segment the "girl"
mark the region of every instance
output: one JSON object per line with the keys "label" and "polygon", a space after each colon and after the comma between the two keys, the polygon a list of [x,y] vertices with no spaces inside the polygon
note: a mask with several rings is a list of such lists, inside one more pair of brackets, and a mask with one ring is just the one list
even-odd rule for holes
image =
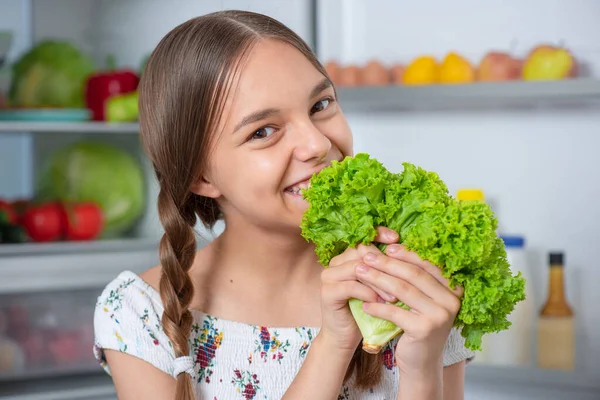
{"label": "girl", "polygon": [[[99,298],[95,315],[95,355],[113,378],[119,399],[328,399],[463,399],[464,364],[473,355],[464,348],[463,338],[451,325],[460,307],[460,289],[451,291],[437,268],[397,244],[388,247],[385,255],[373,246],[360,246],[340,254],[325,271],[317,262],[313,247],[301,237],[299,226],[307,205],[297,190],[306,187],[311,176],[334,161],[352,154],[352,133],[338,104],[333,83],[308,46],[294,32],[267,16],[241,11],[224,11],[189,20],[167,34],[152,53],[140,85],[140,121],[143,146],[154,167],[159,184],[158,211],[165,232],[160,244],[160,265],[138,275],[126,270],[110,283]],[[392,321],[404,329],[404,334],[387,345],[378,356],[361,351],[361,336],[347,305],[349,298],[363,299],[367,313]],[[209,229],[221,218],[226,225],[222,234],[197,252],[194,230],[197,216]],[[390,244],[399,242],[397,233],[380,227],[377,241]],[[410,306],[412,312],[385,303],[398,298]]]}

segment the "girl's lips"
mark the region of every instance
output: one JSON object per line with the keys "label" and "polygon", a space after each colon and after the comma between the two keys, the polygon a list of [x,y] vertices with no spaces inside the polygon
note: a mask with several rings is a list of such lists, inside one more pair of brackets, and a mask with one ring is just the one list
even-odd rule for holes
{"label": "girl's lips", "polygon": [[301,195],[302,190],[306,189],[311,186],[310,185],[310,178],[307,179],[301,182],[295,184],[285,189],[285,192],[289,192],[294,194]]}

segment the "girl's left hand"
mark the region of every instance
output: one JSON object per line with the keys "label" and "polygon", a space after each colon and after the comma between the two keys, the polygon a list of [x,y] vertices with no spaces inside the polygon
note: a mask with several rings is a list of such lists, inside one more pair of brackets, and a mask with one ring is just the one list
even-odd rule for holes
{"label": "girl's left hand", "polygon": [[425,376],[431,373],[432,369],[443,368],[443,351],[455,319],[460,309],[462,296],[465,290],[461,287],[451,290],[448,280],[442,277],[440,269],[429,262],[422,260],[416,253],[407,251],[403,245],[395,244],[386,247],[386,254],[368,253],[363,258],[363,265],[357,267],[357,275],[360,280],[392,295],[410,307],[409,311],[393,304],[377,303],[363,303],[364,311],[372,316],[381,318],[394,323],[404,331],[396,347],[396,360],[402,375]]}

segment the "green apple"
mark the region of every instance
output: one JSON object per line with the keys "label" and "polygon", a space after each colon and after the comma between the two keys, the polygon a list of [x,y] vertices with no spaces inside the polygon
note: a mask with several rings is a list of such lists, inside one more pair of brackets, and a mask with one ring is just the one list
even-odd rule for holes
{"label": "green apple", "polygon": [[109,122],[133,122],[137,121],[139,116],[138,101],[139,97],[137,91],[114,96],[109,98],[106,102],[106,120]]}
{"label": "green apple", "polygon": [[525,61],[523,68],[523,79],[528,81],[545,80],[559,80],[575,76],[576,62],[573,56],[567,49],[550,45],[541,45],[532,49]]}

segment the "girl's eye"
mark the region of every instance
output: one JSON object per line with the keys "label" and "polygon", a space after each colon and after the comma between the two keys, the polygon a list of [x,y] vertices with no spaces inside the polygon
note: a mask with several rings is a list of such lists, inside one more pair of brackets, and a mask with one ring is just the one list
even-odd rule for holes
{"label": "girl's eye", "polygon": [[250,139],[265,139],[272,135],[275,131],[276,130],[272,127],[263,127],[254,132],[251,136]]}
{"label": "girl's eye", "polygon": [[314,105],[311,110],[311,115],[324,110],[330,105],[331,101],[330,97],[325,99],[321,100]]}

